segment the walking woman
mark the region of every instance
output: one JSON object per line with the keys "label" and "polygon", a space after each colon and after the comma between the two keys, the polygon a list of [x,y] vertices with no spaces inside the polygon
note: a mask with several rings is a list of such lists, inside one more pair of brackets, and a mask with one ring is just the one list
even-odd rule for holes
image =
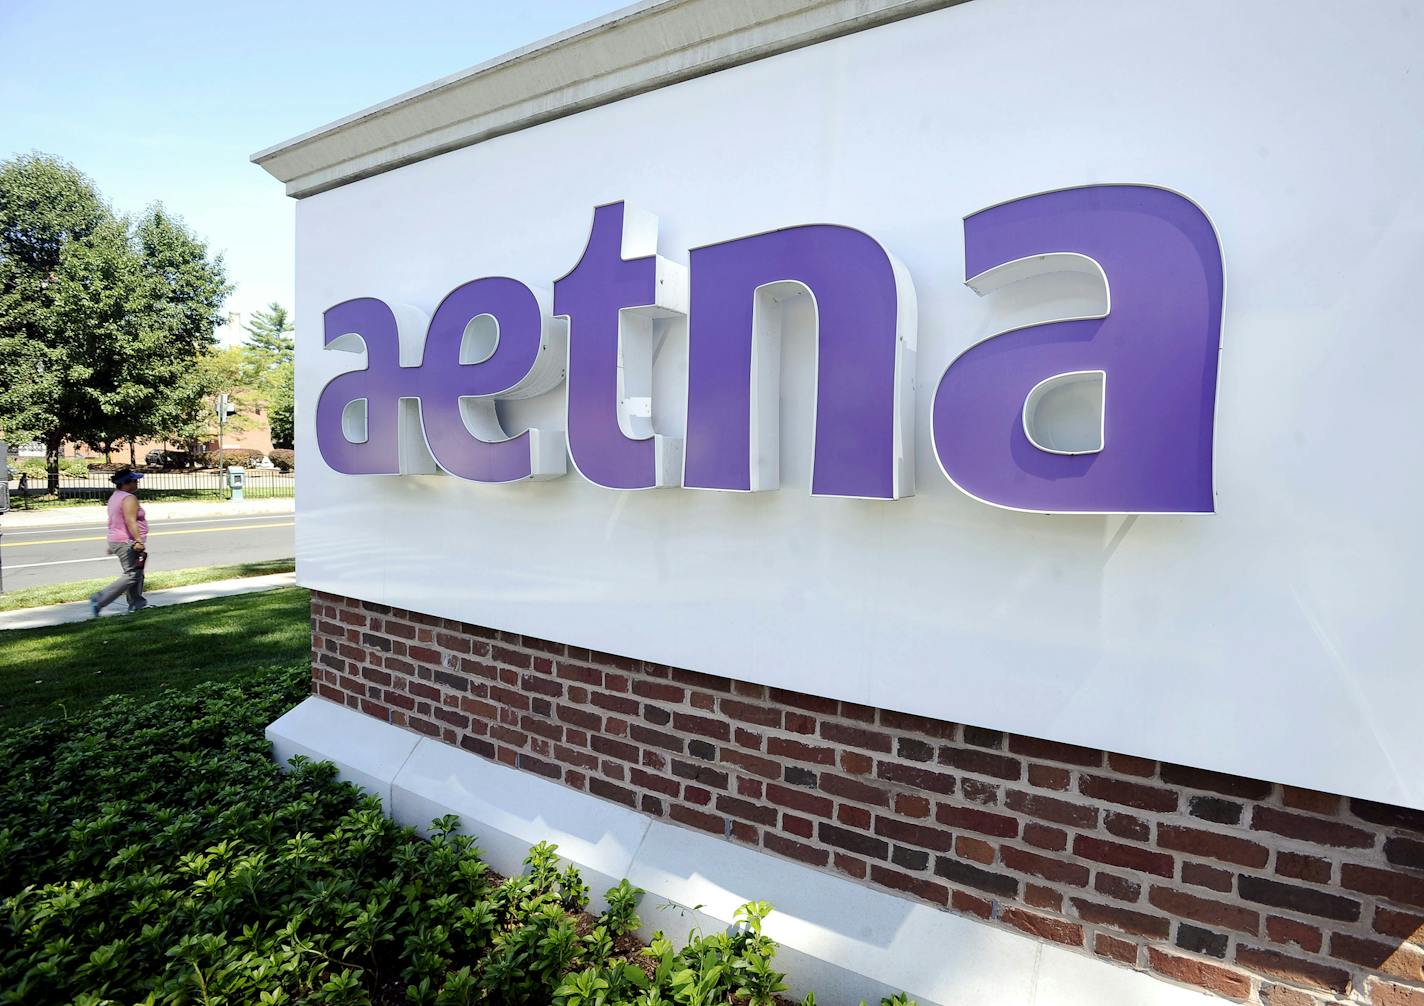
{"label": "walking woman", "polygon": [[127,595],[128,612],[135,612],[149,605],[143,595],[144,571],[147,557],[146,544],[148,529],[144,509],[139,505],[136,493],[141,475],[124,468],[110,478],[116,486],[108,501],[108,553],[118,557],[122,570],[120,577],[90,598],[93,615],[97,617],[102,609],[121,595]]}

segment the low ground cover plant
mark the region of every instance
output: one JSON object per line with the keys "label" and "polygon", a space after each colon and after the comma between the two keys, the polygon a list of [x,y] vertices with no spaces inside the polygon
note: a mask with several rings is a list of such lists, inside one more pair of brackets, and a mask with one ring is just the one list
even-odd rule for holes
{"label": "low ground cover plant", "polygon": [[639,891],[625,881],[606,893],[607,911],[588,915],[589,892],[575,868],[561,865],[552,845],[533,847],[519,876],[499,877],[481,860],[474,838],[457,833],[454,817],[435,821],[428,841],[384,817],[379,802],[336,780],[331,765],[301,762],[284,774],[271,760],[262,728],[306,694],[306,674],[287,670],[250,679],[241,686],[210,684],[144,704],[132,698],[110,699],[78,718],[0,732],[0,1000],[14,1004],[334,1004],[635,1006],[771,1006],[785,990],[784,976],[773,968],[776,946],[761,930],[770,905],[743,905],[735,929],[696,936],[681,948],[658,936],[645,946],[637,940]]}

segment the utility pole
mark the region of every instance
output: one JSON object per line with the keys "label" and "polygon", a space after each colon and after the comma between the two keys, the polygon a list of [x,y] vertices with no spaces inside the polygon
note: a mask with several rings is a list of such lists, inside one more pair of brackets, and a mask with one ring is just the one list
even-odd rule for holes
{"label": "utility pole", "polygon": [[[225,462],[224,442],[225,426],[227,417],[236,413],[236,407],[232,405],[226,393],[222,393],[217,396],[215,407],[219,421],[219,458],[220,490],[225,490],[227,477]],[[226,491],[220,491],[220,496],[226,499]]]}

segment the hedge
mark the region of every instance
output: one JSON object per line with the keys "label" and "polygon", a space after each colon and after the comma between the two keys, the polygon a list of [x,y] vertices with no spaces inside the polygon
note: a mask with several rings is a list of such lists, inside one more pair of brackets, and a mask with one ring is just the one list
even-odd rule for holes
{"label": "hedge", "polygon": [[79,718],[42,723],[0,734],[0,917],[0,1002],[102,1004],[332,1004],[634,1006],[771,1006],[786,986],[773,964],[776,946],[761,930],[770,905],[744,905],[733,931],[696,936],[680,949],[658,936],[646,947],[636,939],[638,890],[624,881],[607,892],[608,910],[596,917],[587,913],[588,891],[575,867],[561,867],[551,844],[531,848],[522,876],[500,878],[481,861],[474,839],[458,833],[456,817],[437,820],[427,841],[385,817],[378,800],[336,780],[332,766],[299,761],[285,774],[272,762],[262,728],[306,694],[306,673],[285,671],[239,686],[206,685],[147,704],[113,698]]}
{"label": "hedge", "polygon": [[193,456],[199,467],[210,468],[233,466],[253,467],[263,459],[264,452],[257,450],[241,448],[230,448],[222,452],[214,451],[208,451],[199,453]]}
{"label": "hedge", "polygon": [[[117,464],[107,464],[82,458],[60,459],[58,466],[60,475],[67,478],[84,478],[92,472],[103,472],[114,471],[130,466]],[[47,477],[47,465],[45,460],[40,458],[27,458],[10,464],[11,473],[22,472],[28,475],[33,482]]]}

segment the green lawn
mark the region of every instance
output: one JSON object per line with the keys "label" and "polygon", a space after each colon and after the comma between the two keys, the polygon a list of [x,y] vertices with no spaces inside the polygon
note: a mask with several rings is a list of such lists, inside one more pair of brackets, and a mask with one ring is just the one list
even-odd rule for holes
{"label": "green lawn", "polygon": [[310,650],[309,595],[306,589],[290,588],[155,609],[130,616],[113,617],[55,627],[0,632],[0,727],[23,724],[38,718],[72,715],[117,692],[149,699],[205,681],[241,681],[269,668],[305,664]]}
{"label": "green lawn", "polygon": [[[233,578],[242,578],[288,572],[294,570],[294,562],[291,558],[258,562],[193,568],[156,572],[146,577],[145,590],[150,591]],[[98,578],[62,584],[33,587],[0,595],[0,612],[84,600],[112,581],[112,576]]]}

